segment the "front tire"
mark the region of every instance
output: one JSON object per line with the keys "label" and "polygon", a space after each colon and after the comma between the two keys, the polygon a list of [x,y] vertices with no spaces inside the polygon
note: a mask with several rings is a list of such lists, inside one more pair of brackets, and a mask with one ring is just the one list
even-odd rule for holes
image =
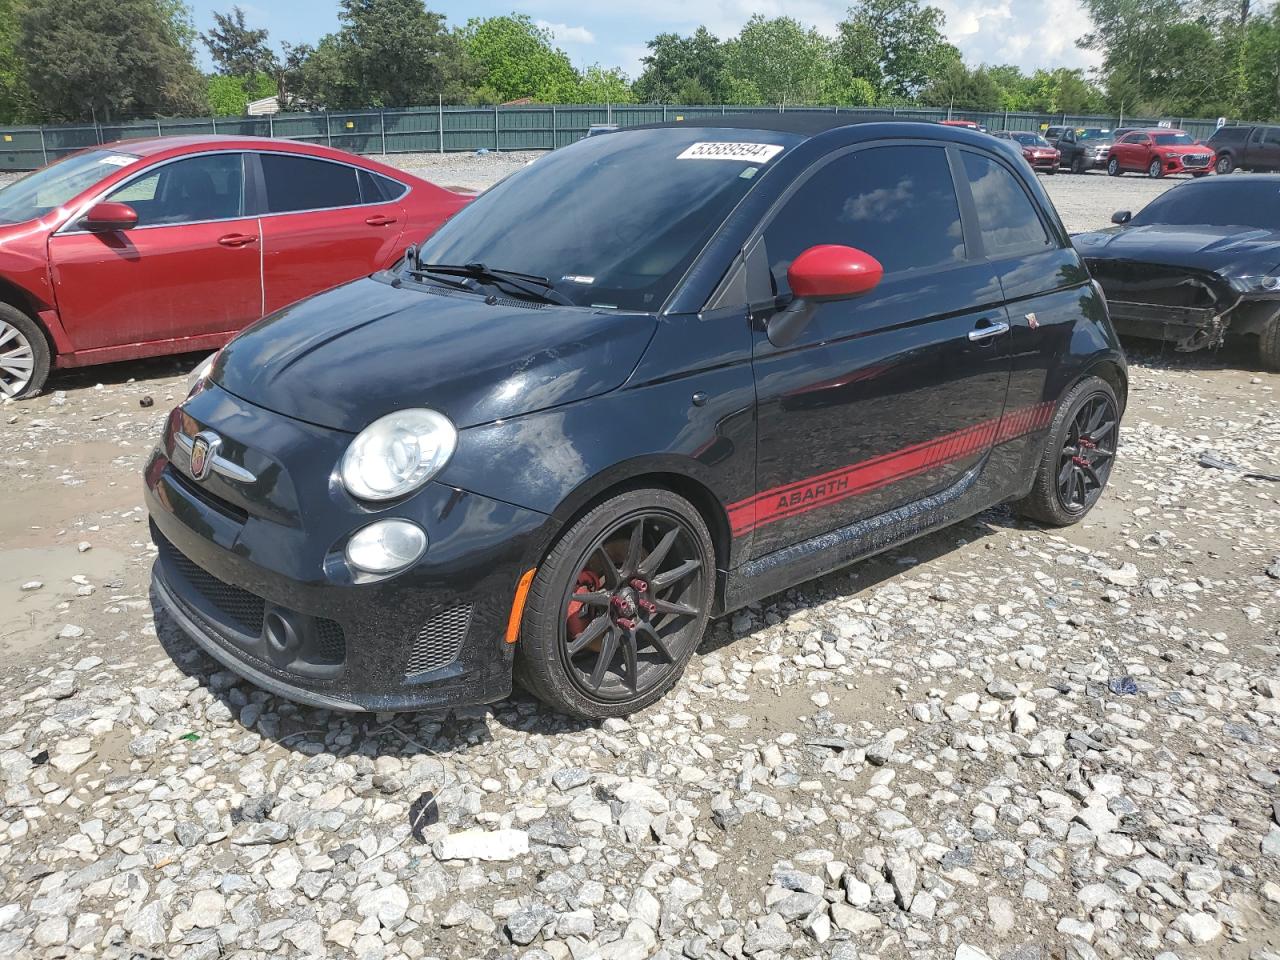
{"label": "front tire", "polygon": [[1072,389],[1059,405],[1039,462],[1033,487],[1028,495],[1012,504],[1013,510],[1019,515],[1052,527],[1063,527],[1077,523],[1093,508],[1106,486],[1114,461],[1119,431],[1119,406],[1114,391],[1107,382],[1097,377],[1088,377]]}
{"label": "front tire", "polygon": [[1083,175],[1086,171],[1085,164],[1083,156],[1078,156],[1073,158],[1071,165],[1071,172],[1078,175]]}
{"label": "front tire", "polygon": [[1233,159],[1228,155],[1222,155],[1217,160],[1215,167],[1216,172],[1220,175],[1227,175],[1234,172],[1235,166]]}
{"label": "front tire", "polygon": [[1270,319],[1259,336],[1259,358],[1263,366],[1271,371],[1280,373],[1280,314]]}
{"label": "front tire", "polygon": [[1162,162],[1158,159],[1153,159],[1150,164],[1147,171],[1149,178],[1154,179],[1161,179],[1164,175],[1164,168]]}
{"label": "front tire", "polygon": [[8,304],[0,303],[0,397],[18,400],[34,397],[40,393],[49,374],[51,361],[49,345],[41,329],[25,314]]}
{"label": "front tire", "polygon": [[1108,176],[1117,177],[1121,175],[1121,169],[1117,158],[1113,157],[1108,160],[1107,169]]}
{"label": "front tire", "polygon": [[591,719],[625,716],[656,702],[677,682],[705,632],[714,595],[716,564],[714,547],[704,519],[688,501],[667,489],[649,488],[624,492],[596,506],[565,531],[538,569],[529,592],[517,647],[516,679],[543,702],[564,713]]}

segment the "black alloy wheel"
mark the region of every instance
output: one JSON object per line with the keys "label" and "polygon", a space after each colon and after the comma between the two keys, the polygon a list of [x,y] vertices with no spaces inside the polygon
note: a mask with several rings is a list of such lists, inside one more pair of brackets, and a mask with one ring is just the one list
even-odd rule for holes
{"label": "black alloy wheel", "polygon": [[1119,432],[1119,403],[1113,387],[1100,377],[1090,376],[1074,386],[1059,403],[1042,446],[1034,480],[1028,494],[1010,504],[1016,514],[1049,526],[1063,527],[1078,523],[1095,506],[1109,479],[1116,455]]}
{"label": "black alloy wheel", "polygon": [[1094,505],[1105,486],[1114,462],[1118,418],[1111,398],[1097,393],[1080,407],[1071,422],[1059,461],[1057,488],[1059,500],[1067,511],[1082,514]]}
{"label": "black alloy wheel", "polygon": [[622,519],[603,532],[585,553],[579,575],[563,596],[560,648],[571,679],[584,695],[605,700],[629,699],[643,695],[667,679],[681,649],[681,632],[702,618],[703,579],[707,574],[692,532],[680,518],[660,511],[648,511]]}
{"label": "black alloy wheel", "polygon": [[517,648],[516,678],[543,701],[563,712],[594,719],[630,714],[655,701],[675,685],[706,630],[714,593],[716,570],[715,552],[705,521],[689,502],[666,489],[629,490],[600,504],[568,528],[539,567],[530,591]]}

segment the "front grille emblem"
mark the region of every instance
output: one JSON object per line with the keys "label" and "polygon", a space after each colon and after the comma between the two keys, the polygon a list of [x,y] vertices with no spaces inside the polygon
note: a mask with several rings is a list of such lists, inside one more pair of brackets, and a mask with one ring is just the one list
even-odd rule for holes
{"label": "front grille emblem", "polygon": [[192,476],[197,480],[202,481],[206,479],[212,471],[214,460],[221,445],[221,439],[217,434],[210,431],[205,431],[198,434],[193,438],[191,450],[190,463]]}

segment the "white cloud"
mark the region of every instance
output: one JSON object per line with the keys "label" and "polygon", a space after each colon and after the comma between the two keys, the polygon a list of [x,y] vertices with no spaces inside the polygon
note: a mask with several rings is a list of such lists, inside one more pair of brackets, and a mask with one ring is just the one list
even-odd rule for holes
{"label": "white cloud", "polygon": [[556,40],[566,43],[577,44],[595,44],[596,38],[592,31],[582,26],[574,26],[563,23],[554,23],[544,20],[536,20],[536,26],[550,32]]}

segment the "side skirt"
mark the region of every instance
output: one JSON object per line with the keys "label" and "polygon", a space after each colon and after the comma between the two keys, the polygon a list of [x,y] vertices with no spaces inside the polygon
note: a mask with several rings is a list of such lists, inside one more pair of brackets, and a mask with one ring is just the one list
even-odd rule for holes
{"label": "side skirt", "polygon": [[971,493],[982,496],[982,486],[978,483],[990,458],[984,458],[951,486],[928,497],[778,550],[748,562],[726,573],[723,594],[723,612],[728,613],[758,600],[961,520],[999,501],[998,497],[990,502],[979,502]]}

